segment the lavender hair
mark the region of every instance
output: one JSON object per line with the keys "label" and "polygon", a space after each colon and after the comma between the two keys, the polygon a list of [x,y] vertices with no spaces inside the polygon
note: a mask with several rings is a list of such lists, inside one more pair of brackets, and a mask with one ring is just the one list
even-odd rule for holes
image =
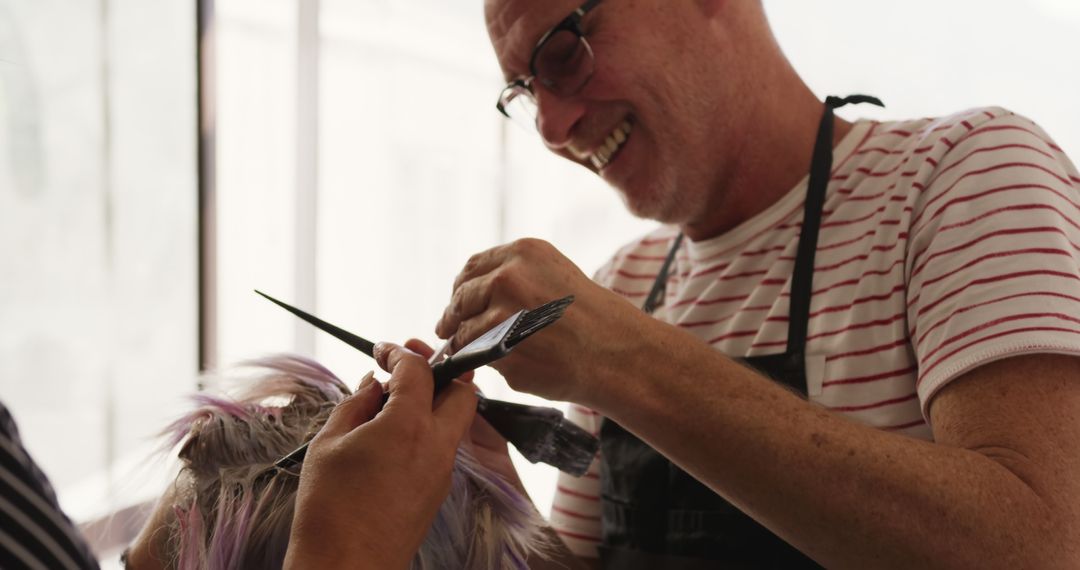
{"label": "lavender hair", "polygon": [[[249,363],[262,373],[243,382],[244,389],[234,397],[201,394],[194,397],[197,408],[171,424],[165,431],[169,448],[180,446],[181,471],[162,501],[168,501],[173,516],[166,517],[167,535],[163,553],[171,568],[190,570],[201,568],[281,568],[287,547],[298,482],[296,475],[273,467],[273,462],[312,437],[325,422],[334,406],[350,393],[346,385],[331,372],[314,361],[300,357],[283,355]],[[514,568],[526,568],[526,559],[533,554],[542,556],[550,544],[543,531],[545,524],[532,505],[501,477],[478,463],[467,451],[460,449],[453,472],[451,490],[412,563],[412,570]]]}

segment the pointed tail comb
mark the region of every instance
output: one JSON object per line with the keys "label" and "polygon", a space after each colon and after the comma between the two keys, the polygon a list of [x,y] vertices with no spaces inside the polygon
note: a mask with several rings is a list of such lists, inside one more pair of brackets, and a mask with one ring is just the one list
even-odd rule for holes
{"label": "pointed tail comb", "polygon": [[[581,476],[587,471],[599,447],[597,438],[565,419],[561,411],[551,408],[544,408],[488,399],[481,396],[477,410],[505,439],[516,447],[531,463],[544,462],[572,475]],[[436,394],[459,375],[504,357],[518,344],[558,320],[573,301],[573,295],[547,303],[530,311],[519,311],[451,356],[432,364]],[[256,290],[260,295],[305,321],[372,358],[374,343]],[[275,463],[280,468],[287,469],[300,465],[303,461],[309,444],[305,444]]]}

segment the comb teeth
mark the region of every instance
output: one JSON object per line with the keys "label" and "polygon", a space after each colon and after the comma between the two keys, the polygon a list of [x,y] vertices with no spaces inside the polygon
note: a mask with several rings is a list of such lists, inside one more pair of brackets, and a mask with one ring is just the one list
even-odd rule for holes
{"label": "comb teeth", "polygon": [[559,319],[564,313],[566,309],[575,300],[572,295],[545,304],[524,314],[515,324],[508,334],[505,343],[507,347],[511,348],[525,339]]}

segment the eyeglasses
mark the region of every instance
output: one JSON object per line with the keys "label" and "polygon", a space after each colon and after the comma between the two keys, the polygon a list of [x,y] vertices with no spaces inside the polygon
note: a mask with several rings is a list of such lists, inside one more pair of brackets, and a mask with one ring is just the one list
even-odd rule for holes
{"label": "eyeglasses", "polygon": [[583,5],[542,36],[531,54],[529,66],[531,73],[529,77],[512,81],[502,90],[496,107],[504,116],[535,129],[538,109],[533,84],[537,81],[547,90],[560,97],[572,96],[581,91],[591,78],[594,70],[594,54],[580,26],[581,19],[599,4],[601,0],[587,0]]}

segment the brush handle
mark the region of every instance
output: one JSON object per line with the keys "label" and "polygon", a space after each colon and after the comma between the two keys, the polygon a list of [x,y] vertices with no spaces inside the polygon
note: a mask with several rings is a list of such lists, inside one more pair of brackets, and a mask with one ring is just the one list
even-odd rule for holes
{"label": "brush handle", "polygon": [[467,353],[456,354],[432,365],[432,369],[435,385],[435,394],[440,393],[454,379],[468,372],[495,361],[505,356],[510,351],[502,345],[495,345],[484,351],[475,351]]}
{"label": "brush handle", "polygon": [[[581,476],[588,468],[598,449],[598,442],[596,438],[572,423],[565,421],[562,413],[556,409],[532,406],[491,399],[478,395],[477,413],[482,417],[504,438],[524,455],[531,463],[543,462],[575,476]],[[274,464],[277,468],[290,469],[302,465],[309,446],[310,440]],[[383,394],[383,405],[388,400],[389,394]]]}
{"label": "brush handle", "polygon": [[556,467],[561,471],[576,477],[584,475],[592,463],[599,449],[599,440],[592,434],[566,419],[562,412],[554,408],[533,406],[491,399],[480,399],[477,412],[505,439],[510,443],[531,463],[541,462]]}

